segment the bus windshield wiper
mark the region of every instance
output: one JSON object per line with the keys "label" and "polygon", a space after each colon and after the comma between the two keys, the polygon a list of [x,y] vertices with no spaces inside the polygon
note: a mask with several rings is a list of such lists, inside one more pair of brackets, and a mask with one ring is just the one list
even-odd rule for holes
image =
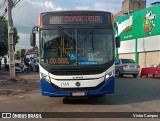
{"label": "bus windshield wiper", "polygon": [[63,36],[69,36],[62,30],[64,29],[60,26],[57,26],[57,27],[60,31]]}
{"label": "bus windshield wiper", "polygon": [[86,41],[92,31],[96,28],[96,25],[93,25],[91,29],[89,30],[85,36],[81,38],[81,43],[82,45],[85,41],[85,39]]}
{"label": "bus windshield wiper", "polygon": [[57,27],[60,31],[63,36],[66,37],[67,37],[67,38],[70,42],[71,38],[72,37],[70,37],[64,32],[62,27],[61,26],[57,26]]}

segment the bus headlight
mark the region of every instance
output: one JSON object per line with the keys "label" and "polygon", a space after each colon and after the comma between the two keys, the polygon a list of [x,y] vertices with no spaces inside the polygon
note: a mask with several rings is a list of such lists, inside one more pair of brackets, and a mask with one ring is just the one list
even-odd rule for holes
{"label": "bus headlight", "polygon": [[110,77],[114,76],[114,71],[112,71],[108,73],[105,75],[105,81],[107,81]]}
{"label": "bus headlight", "polygon": [[50,77],[49,76],[42,73],[41,74],[41,78],[45,79],[47,82],[51,83]]}

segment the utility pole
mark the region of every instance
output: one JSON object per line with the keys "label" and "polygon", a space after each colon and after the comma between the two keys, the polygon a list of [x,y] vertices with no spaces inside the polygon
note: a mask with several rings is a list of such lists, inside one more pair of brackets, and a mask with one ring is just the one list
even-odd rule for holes
{"label": "utility pole", "polygon": [[15,79],[15,69],[14,54],[14,49],[13,34],[13,29],[14,31],[13,27],[12,12],[11,10],[13,6],[13,1],[11,0],[7,0],[7,4],[8,8],[7,11],[8,9],[8,47],[9,61],[9,74],[10,80]]}

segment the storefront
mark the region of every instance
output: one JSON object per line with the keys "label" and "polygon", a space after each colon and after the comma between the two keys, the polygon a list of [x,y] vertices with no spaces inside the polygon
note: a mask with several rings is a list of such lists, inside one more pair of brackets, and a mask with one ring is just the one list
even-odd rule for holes
{"label": "storefront", "polygon": [[124,15],[120,17],[115,19],[116,24],[117,22],[118,28],[118,32],[116,33],[119,37],[120,35],[121,42],[121,46],[116,52],[117,57],[122,58],[129,58],[133,59],[142,67],[147,67],[151,65],[152,64],[156,64],[160,63],[160,5],[156,5],[142,10],[137,11],[128,15]]}

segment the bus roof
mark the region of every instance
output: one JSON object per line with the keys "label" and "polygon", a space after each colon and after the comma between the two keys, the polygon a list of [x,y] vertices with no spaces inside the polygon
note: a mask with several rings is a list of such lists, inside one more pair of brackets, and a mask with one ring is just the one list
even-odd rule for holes
{"label": "bus roof", "polygon": [[101,13],[106,13],[111,14],[111,12],[105,11],[89,10],[64,10],[60,11],[56,11],[44,12],[40,14],[44,14],[55,13],[84,13],[88,12],[92,13],[96,12],[96,13],[100,12]]}

